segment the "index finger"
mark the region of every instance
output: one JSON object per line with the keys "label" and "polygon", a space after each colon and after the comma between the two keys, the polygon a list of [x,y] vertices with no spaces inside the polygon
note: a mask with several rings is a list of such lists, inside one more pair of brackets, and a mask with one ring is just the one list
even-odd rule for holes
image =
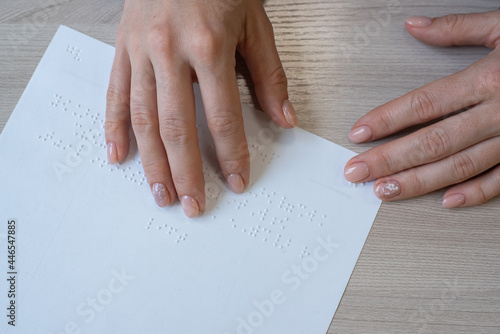
{"label": "index finger", "polygon": [[487,87],[481,83],[474,71],[467,69],[462,71],[428,84],[405,95],[376,108],[369,112],[357,121],[350,132],[349,137],[352,142],[358,143],[376,140],[397,132],[411,126],[424,123],[458,110],[475,105],[484,100],[488,92]]}

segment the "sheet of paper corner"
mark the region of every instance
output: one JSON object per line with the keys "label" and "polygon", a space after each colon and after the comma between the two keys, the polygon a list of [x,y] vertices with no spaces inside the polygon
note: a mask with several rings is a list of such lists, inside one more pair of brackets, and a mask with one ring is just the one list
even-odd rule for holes
{"label": "sheet of paper corner", "polygon": [[[1,280],[3,318],[0,328],[2,333],[201,333],[233,334],[238,333],[326,333],[379,208],[381,202],[373,195],[372,184],[354,187],[343,179],[343,165],[354,153],[300,129],[280,130],[267,117],[248,106],[243,106],[246,131],[252,157],[251,184],[243,195],[233,195],[219,174],[210,136],[207,131],[199,92],[196,86],[197,114],[206,181],[207,211],[194,221],[185,218],[179,205],[162,209],[155,206],[134,144],[126,162],[118,166],[107,165],[103,128],[106,91],[115,48],[61,25],[0,137],[0,247],[3,271],[7,273],[7,220],[16,219],[16,273],[13,283]],[[15,297],[7,297],[9,289],[15,291]],[[12,318],[12,303],[15,307],[13,327]]]}

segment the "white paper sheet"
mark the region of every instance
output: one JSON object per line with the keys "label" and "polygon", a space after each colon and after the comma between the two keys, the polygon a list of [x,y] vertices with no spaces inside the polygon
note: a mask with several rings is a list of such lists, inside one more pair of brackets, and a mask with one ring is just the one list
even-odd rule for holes
{"label": "white paper sheet", "polygon": [[[197,91],[198,119],[207,185],[207,211],[195,220],[185,218],[179,204],[166,208],[158,208],[151,195],[134,145],[126,162],[118,166],[107,165],[104,132],[105,96],[115,48],[62,26],[46,52],[0,138],[0,261],[4,277],[0,286],[2,316],[0,333],[194,333],[240,334],[261,333],[326,333],[381,203],[373,194],[371,184],[355,187],[343,179],[343,166],[354,153],[300,129],[280,130],[267,117],[248,106],[243,106],[252,159],[251,184],[243,195],[232,195],[219,173],[210,137],[206,129],[200,97]],[[9,325],[12,318],[12,304],[15,308],[15,326]]]}

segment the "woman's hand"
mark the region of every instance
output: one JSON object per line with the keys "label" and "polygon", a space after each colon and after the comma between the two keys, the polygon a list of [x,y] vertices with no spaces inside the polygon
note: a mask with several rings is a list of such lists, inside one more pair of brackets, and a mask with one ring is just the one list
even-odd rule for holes
{"label": "woman's hand", "polygon": [[461,15],[450,15],[438,18],[412,17],[406,20],[407,29],[415,38],[432,45],[441,46],[464,45],[484,45],[495,50],[485,58],[462,71],[429,84],[373,110],[356,122],[350,134],[351,141],[358,143],[376,140],[411,126],[427,122],[466,108],[463,112],[453,115],[409,135],[377,147],[355,157],[348,162],[345,169],[346,179],[352,182],[364,182],[377,179],[374,188],[377,196],[386,201],[400,200],[421,195],[454,184],[444,195],[443,205],[448,208],[470,206],[482,204],[500,193],[500,47],[500,10],[491,12]]}
{"label": "woman's hand", "polygon": [[253,79],[260,104],[276,123],[285,128],[296,127],[297,119],[293,107],[288,100],[286,77],[275,46],[272,27],[259,0],[126,0],[117,38],[116,54],[107,96],[106,129],[106,140],[108,144],[108,159],[111,165],[126,158],[129,148],[129,127],[131,123],[136,137],[143,167],[157,204],[162,207],[170,204],[178,197],[187,216],[195,218],[205,207],[204,179],[195,121],[195,106],[192,83],[199,81],[207,117],[207,121],[215,143],[217,155],[224,176],[233,192],[241,193],[249,182],[249,154],[244,129],[235,70],[235,53],[237,49],[245,59]]}

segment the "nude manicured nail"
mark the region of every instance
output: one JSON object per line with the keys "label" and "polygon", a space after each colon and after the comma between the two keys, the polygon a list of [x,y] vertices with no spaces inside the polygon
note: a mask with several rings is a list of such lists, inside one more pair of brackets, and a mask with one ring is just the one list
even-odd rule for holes
{"label": "nude manicured nail", "polygon": [[295,127],[297,126],[298,122],[298,121],[295,110],[293,106],[289,100],[285,100],[283,103],[282,109],[287,122],[290,126]]}
{"label": "nude manicured nail", "polygon": [[464,195],[462,194],[452,194],[454,195],[449,195],[444,198],[442,203],[443,207],[448,208],[455,208],[461,206],[465,203],[466,199]]}
{"label": "nude manicured nail", "polygon": [[355,128],[350,132],[349,137],[350,140],[355,143],[360,143],[365,142],[371,139],[372,137],[372,132],[369,126],[361,126]]}
{"label": "nude manicured nail", "polygon": [[156,202],[158,206],[163,207],[167,206],[170,202],[170,196],[169,192],[167,188],[164,184],[159,183],[155,183],[152,187],[152,192]]}
{"label": "nude manicured nail", "polygon": [[118,155],[117,149],[116,148],[116,144],[113,142],[108,142],[107,145],[107,155],[109,164],[111,164],[113,165],[117,163],[118,159],[117,155]]}
{"label": "nude manicured nail", "polygon": [[190,196],[181,196],[181,204],[184,211],[186,215],[190,218],[194,218],[198,216],[200,212],[200,208],[198,203],[197,200]]}
{"label": "nude manicured nail", "polygon": [[411,16],[413,17],[409,17],[405,20],[406,24],[412,27],[417,28],[424,28],[429,26],[432,22],[432,18],[431,18],[424,16]]}
{"label": "nude manicured nail", "polygon": [[376,187],[375,192],[376,196],[382,200],[386,199],[390,199],[400,195],[401,193],[401,187],[398,181],[394,180],[388,180],[390,181],[385,181],[381,183]]}
{"label": "nude manicured nail", "polygon": [[363,180],[367,178],[370,174],[370,172],[367,164],[363,162],[359,162],[351,165],[345,169],[344,174],[345,172],[345,178],[350,182],[358,182]]}
{"label": "nude manicured nail", "polygon": [[239,194],[243,192],[245,187],[245,185],[242,177],[238,174],[230,174],[227,178],[228,184],[231,191],[237,194]]}

